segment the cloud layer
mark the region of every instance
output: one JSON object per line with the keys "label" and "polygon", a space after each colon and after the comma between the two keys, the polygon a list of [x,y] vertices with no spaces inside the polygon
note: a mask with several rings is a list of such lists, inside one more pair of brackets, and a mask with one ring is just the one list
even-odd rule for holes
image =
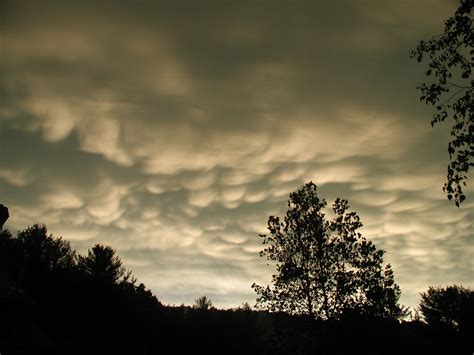
{"label": "cloud layer", "polygon": [[242,2],[149,2],[105,2],[99,6],[86,3],[6,3],[1,28],[3,42],[0,62],[2,106],[0,110],[0,143],[2,154],[0,177],[1,202],[11,207],[11,218],[6,226],[14,231],[36,222],[46,223],[51,232],[65,236],[83,253],[96,242],[113,245],[128,267],[166,303],[192,303],[199,295],[208,294],[217,306],[233,306],[256,299],[249,286],[254,282],[267,282],[272,271],[257,254],[261,247],[258,233],[264,232],[269,214],[284,214],[288,194],[312,179],[330,203],[337,197],[347,198],[364,223],[363,233],[385,251],[404,293],[402,302],[415,306],[419,292],[432,285],[459,284],[472,286],[473,204],[470,197],[459,210],[447,202],[441,190],[447,162],[447,127],[429,128],[430,111],[417,102],[416,84],[423,79],[422,68],[411,62],[408,54],[418,41],[440,31],[442,21],[456,7],[450,2],[385,3],[383,8],[376,2]]}

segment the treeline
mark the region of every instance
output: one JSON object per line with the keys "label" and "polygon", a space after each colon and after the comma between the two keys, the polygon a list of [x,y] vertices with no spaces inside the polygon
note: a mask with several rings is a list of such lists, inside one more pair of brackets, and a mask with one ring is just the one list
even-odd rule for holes
{"label": "treeline", "polygon": [[86,255],[78,255],[66,240],[49,235],[45,226],[35,225],[13,236],[6,230],[0,231],[0,351],[1,355],[18,354],[180,354],[187,353],[252,354],[346,354],[350,353],[383,354],[415,353],[420,354],[472,354],[473,292],[462,287],[432,288],[423,294],[420,310],[423,321],[417,318],[408,321],[358,314],[347,314],[337,319],[319,320],[306,316],[293,316],[286,313],[255,311],[248,305],[232,310],[217,310],[206,296],[197,299],[194,306],[164,306],[143,284],[139,284],[132,274],[124,268],[120,259],[111,247],[98,244],[92,247]]}
{"label": "treeline", "polygon": [[113,349],[120,349],[131,354],[136,351],[125,351],[129,346],[137,347],[144,346],[162,307],[156,297],[142,284],[137,285],[135,278],[124,269],[114,250],[107,246],[95,245],[86,256],[77,255],[68,242],[48,234],[45,226],[36,225],[19,232],[15,238],[7,230],[0,233],[0,273],[2,281],[1,302],[2,302],[1,343],[4,349],[0,349],[2,355],[44,350],[44,353],[51,353],[52,348],[60,354],[89,353],[95,349],[113,354]]}

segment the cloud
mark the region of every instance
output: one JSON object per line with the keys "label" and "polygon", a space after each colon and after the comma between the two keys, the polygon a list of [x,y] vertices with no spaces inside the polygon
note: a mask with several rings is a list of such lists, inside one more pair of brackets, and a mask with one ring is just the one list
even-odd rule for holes
{"label": "cloud", "polygon": [[31,182],[31,178],[28,175],[28,170],[24,169],[9,168],[5,168],[0,171],[0,179],[2,179],[8,183],[9,184],[14,186],[21,187],[27,185]]}
{"label": "cloud", "polygon": [[217,306],[232,306],[256,299],[249,285],[268,282],[273,271],[258,255],[269,214],[284,216],[288,194],[312,179],[329,204],[337,197],[346,198],[364,222],[363,234],[386,251],[386,260],[392,263],[406,303],[413,306],[418,300],[417,293],[434,284],[453,283],[472,284],[471,270],[473,205],[469,198],[459,210],[450,206],[441,190],[447,161],[446,144],[449,132],[429,127],[430,112],[418,104],[416,87],[423,74],[407,55],[418,40],[438,32],[452,3],[380,3],[259,2],[249,6],[203,2],[187,4],[189,12],[167,2],[133,4],[133,11],[117,2],[90,6],[86,3],[62,4],[9,4],[1,30],[6,40],[0,58],[2,105],[0,112],[0,149],[3,153],[0,180],[2,200],[12,211],[7,227],[17,230],[35,222],[46,223],[50,231],[71,240],[81,254],[98,242],[112,245],[135,274],[165,302],[190,303],[206,292]]}
{"label": "cloud", "polygon": [[94,119],[82,120],[78,128],[79,143],[83,151],[101,154],[108,159],[120,165],[130,166],[133,162],[126,152],[119,145],[119,141],[121,133],[121,128],[119,123],[113,119],[99,114]]}
{"label": "cloud", "polygon": [[49,208],[61,210],[62,209],[69,209],[73,208],[76,209],[82,207],[84,203],[80,197],[76,195],[72,192],[64,189],[59,188],[54,191],[49,192],[48,195],[41,196],[41,199],[45,208]]}
{"label": "cloud", "polygon": [[215,191],[211,190],[203,190],[199,191],[191,191],[189,195],[189,201],[190,205],[198,207],[206,207],[215,200],[215,199],[217,195]]}
{"label": "cloud", "polygon": [[57,102],[57,100],[44,98],[45,99],[32,99],[30,103],[27,104],[30,108],[31,113],[37,117],[36,121],[32,122],[31,129],[35,130],[40,129],[45,140],[51,142],[56,142],[65,138],[71,133],[75,126],[77,119],[71,111],[70,105],[65,103]]}
{"label": "cloud", "polygon": [[107,181],[104,187],[97,192],[97,197],[95,197],[87,204],[86,209],[89,214],[97,220],[97,223],[101,223],[108,224],[118,219],[122,215],[124,210],[121,207],[121,201],[126,193],[126,189],[121,187],[113,186],[108,186]]}

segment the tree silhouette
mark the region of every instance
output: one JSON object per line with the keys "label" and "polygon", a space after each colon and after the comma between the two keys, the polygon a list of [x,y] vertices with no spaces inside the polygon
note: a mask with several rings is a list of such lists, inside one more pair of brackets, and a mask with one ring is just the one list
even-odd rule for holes
{"label": "tree silhouette", "polygon": [[76,264],[76,252],[72,250],[69,242],[62,239],[61,237],[57,238],[47,232],[46,226],[36,224],[19,232],[16,237],[9,243],[13,253],[17,255],[13,265],[17,265],[18,271],[17,284],[22,288],[34,295],[41,293],[47,283],[57,274],[74,268]]}
{"label": "tree silhouette", "polygon": [[466,331],[473,328],[474,322],[474,292],[461,286],[453,285],[445,288],[437,287],[430,287],[427,292],[421,293],[421,299],[419,308],[423,318],[429,325],[444,325],[457,330]]}
{"label": "tree silhouette", "polygon": [[245,303],[241,303],[243,304],[236,309],[244,312],[252,312],[252,308],[250,304],[247,302],[243,302]]}
{"label": "tree silhouette", "polygon": [[268,222],[269,235],[262,234],[263,244],[268,246],[259,254],[276,264],[277,274],[273,275],[272,281],[273,287],[267,286],[252,285],[258,295],[257,304],[272,311],[281,311],[293,314],[305,314],[311,317],[327,319],[338,318],[350,312],[355,312],[384,317],[400,317],[404,311],[398,304],[400,289],[395,283],[390,265],[382,267],[384,251],[376,249],[372,243],[361,236],[357,231],[362,225],[357,213],[348,211],[348,201],[337,198],[333,205],[334,219],[328,221],[323,211],[326,206],[326,200],[318,198],[316,185],[311,182],[306,184],[298,191],[290,194],[287,213],[282,224],[279,217],[270,216]]}
{"label": "tree silhouette", "polygon": [[421,84],[418,88],[421,92],[420,100],[435,107],[436,111],[431,121],[431,125],[444,121],[450,116],[454,122],[450,132],[452,139],[448,146],[450,161],[447,170],[447,180],[443,188],[449,200],[453,200],[458,207],[466,199],[462,187],[466,185],[468,171],[474,164],[474,81],[471,77],[474,57],[474,36],[472,26],[472,9],[474,4],[474,0],[461,0],[460,5],[453,16],[445,21],[445,28],[443,33],[427,41],[421,41],[411,53],[411,58],[416,58],[419,63],[426,57],[430,58],[426,76],[433,78],[433,82]]}
{"label": "tree silhouette", "polygon": [[19,232],[17,236],[17,240],[21,249],[22,249],[27,262],[31,267],[37,271],[44,270],[50,271],[64,269],[69,269],[75,266],[76,260],[76,254],[71,248],[70,243],[61,238],[53,237],[51,233],[49,236],[45,225],[40,225],[36,224],[31,227]]}
{"label": "tree silhouette", "polygon": [[[210,349],[220,349],[215,352],[246,353],[298,354],[305,353],[332,354],[344,354],[352,352],[370,354],[398,354],[410,349],[409,353],[472,353],[472,291],[467,298],[448,296],[449,302],[439,301],[444,314],[455,314],[438,319],[455,319],[450,323],[460,331],[444,327],[429,326],[421,322],[404,322],[357,315],[374,314],[388,315],[387,304],[394,304],[393,298],[398,299],[398,288],[394,287],[391,268],[384,275],[382,268],[377,266],[380,253],[361,238],[356,237],[364,250],[355,251],[358,247],[353,245],[358,265],[371,265],[365,271],[347,262],[344,267],[359,276],[345,278],[359,287],[368,288],[355,295],[352,307],[336,321],[321,321],[315,317],[253,311],[246,302],[238,310],[216,310],[207,296],[197,298],[195,308],[163,306],[143,284],[135,285],[136,281],[129,272],[118,278],[98,277],[104,273],[89,273],[82,262],[75,263],[75,252],[68,247],[68,243],[47,233],[46,226],[35,225],[13,236],[6,230],[0,231],[0,280],[15,281],[19,271],[28,277],[29,282],[0,282],[0,301],[2,320],[0,324],[0,352],[7,354],[91,354],[128,353],[133,354],[208,353]],[[337,199],[335,217],[331,221],[324,219],[325,251],[321,254],[328,258],[336,249],[350,251],[349,244],[344,248],[335,241],[358,224],[356,214],[347,211],[347,202]],[[112,248],[96,244],[82,260],[100,260],[91,256],[107,254],[108,264],[114,264],[114,270],[122,270],[121,263]],[[292,217],[300,217],[292,227],[311,218],[301,211],[293,211]],[[307,184],[303,201],[311,196],[315,202],[316,187]],[[331,282],[327,281],[326,286],[331,307]],[[456,304],[460,311],[452,312],[455,307],[443,308],[445,304]],[[341,259],[334,254],[332,260],[341,267]],[[458,287],[458,293],[464,295],[466,290]],[[300,297],[288,292],[285,297]],[[327,279],[331,278],[328,268]],[[318,207],[312,210],[318,214]],[[301,224],[300,231],[306,231]],[[111,274],[122,275],[120,271]]]}
{"label": "tree silhouette", "polygon": [[0,283],[9,286],[20,287],[22,272],[24,268],[23,262],[24,258],[24,254],[21,249],[17,241],[8,230],[0,230]]}
{"label": "tree silhouette", "polygon": [[211,300],[205,295],[203,295],[195,300],[195,303],[194,308],[201,310],[209,310],[213,308],[213,305]]}
{"label": "tree silhouette", "polygon": [[129,277],[126,272],[119,257],[115,255],[115,250],[108,246],[104,246],[100,244],[96,244],[93,248],[89,250],[87,256],[78,256],[78,269],[95,279],[102,282],[114,284],[119,282],[125,276]]}
{"label": "tree silhouette", "polygon": [[9,212],[7,207],[2,204],[0,204],[0,230],[2,229],[4,224],[7,220],[9,217]]}

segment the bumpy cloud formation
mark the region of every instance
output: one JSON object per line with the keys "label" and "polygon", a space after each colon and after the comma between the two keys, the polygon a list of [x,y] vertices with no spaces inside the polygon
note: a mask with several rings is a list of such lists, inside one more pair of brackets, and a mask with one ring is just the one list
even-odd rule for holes
{"label": "bumpy cloud formation", "polygon": [[452,4],[420,4],[379,3],[259,2],[240,4],[181,2],[87,4],[13,3],[6,4],[2,31],[0,134],[1,152],[0,189],[2,202],[10,207],[12,217],[6,226],[14,231],[36,222],[46,223],[52,232],[65,236],[83,253],[96,242],[113,245],[128,267],[166,303],[190,303],[201,294],[208,294],[217,306],[234,306],[254,299],[250,283],[268,281],[272,271],[257,255],[261,247],[258,233],[264,233],[268,215],[284,213],[288,194],[312,179],[330,203],[336,196],[347,198],[364,222],[363,234],[387,251],[386,258],[393,265],[407,305],[416,305],[419,293],[431,285],[457,284],[472,285],[472,239],[474,202],[468,199],[459,210],[450,206],[441,190],[446,162],[446,131],[429,129],[429,114],[417,101],[416,85],[422,78],[419,67],[409,61],[408,52],[418,40],[437,32],[452,9]]}

